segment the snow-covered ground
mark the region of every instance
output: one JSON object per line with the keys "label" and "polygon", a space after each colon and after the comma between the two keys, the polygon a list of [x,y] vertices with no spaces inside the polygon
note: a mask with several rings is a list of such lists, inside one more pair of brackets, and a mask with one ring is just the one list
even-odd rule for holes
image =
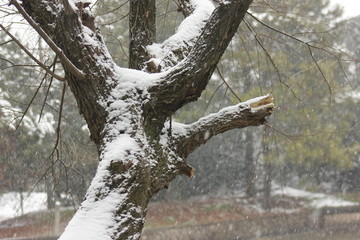
{"label": "snow-covered ground", "polygon": [[[0,194],[0,221],[22,215],[21,203],[20,199],[21,199],[20,193],[14,192],[10,192],[8,193]],[[46,193],[38,192],[34,192],[30,194],[26,193],[23,193],[23,200],[24,198],[23,207],[23,214],[27,213],[46,209]]]}
{"label": "snow-covered ground", "polygon": [[317,208],[328,207],[335,207],[348,206],[357,205],[357,203],[348,201],[329,195],[322,193],[315,193],[297,189],[289,187],[275,186],[273,191],[272,194],[275,195],[282,195],[290,197],[306,199],[309,201],[309,205],[307,207]]}
{"label": "snow-covered ground", "polygon": [[[307,206],[303,207],[319,208],[327,206],[332,207],[348,206],[357,205],[357,203],[348,201],[329,195],[322,193],[315,193],[297,189],[289,187],[283,187],[278,185],[274,185],[272,195],[277,196],[281,195],[306,200]],[[0,194],[0,221],[1,221],[21,215],[22,213],[20,202],[20,194],[15,192],[10,192],[8,193]],[[26,213],[43,210],[46,210],[46,193],[39,192],[35,192],[30,194],[24,193],[23,194],[24,201],[23,206],[23,213]],[[261,207],[251,206],[253,208],[258,208],[259,212],[261,212]],[[241,202],[245,205],[247,203]]]}

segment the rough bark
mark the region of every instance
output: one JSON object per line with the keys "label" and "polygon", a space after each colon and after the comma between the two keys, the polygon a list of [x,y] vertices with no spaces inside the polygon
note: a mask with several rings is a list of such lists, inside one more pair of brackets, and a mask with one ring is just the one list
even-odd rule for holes
{"label": "rough bark", "polygon": [[156,19],[156,11],[155,0],[131,0],[130,3],[129,24],[130,40],[130,46],[129,67],[135,69],[147,69],[149,72],[153,72],[156,70],[151,68],[151,64],[146,68],[146,63],[150,57],[147,52],[145,46],[150,45],[155,42],[156,30],[156,25],[155,27]]}
{"label": "rough bark", "polygon": [[[231,129],[264,124],[266,116],[270,115],[274,107],[272,97],[268,95],[224,109],[199,120],[188,126],[167,121],[172,114],[186,104],[197,99],[205,88],[218,62],[237,29],[252,1],[246,0],[221,1],[210,16],[202,14],[203,23],[196,26],[198,34],[186,40],[184,45],[180,47],[181,54],[174,54],[169,61],[163,59],[166,68],[143,69],[149,61],[148,45],[153,43],[155,34],[155,0],[132,0],[130,14],[130,67],[142,71],[120,68],[113,61],[108,53],[100,32],[96,27],[91,13],[80,3],[75,7],[67,0],[23,0],[22,5],[29,14],[64,53],[69,60],[86,76],[82,79],[78,77],[63,63],[67,81],[77,101],[81,113],[87,122],[92,138],[98,146],[100,159],[97,173],[80,208],[60,239],[78,239],[139,239],[145,220],[147,205],[150,198],[157,192],[168,185],[175,176],[181,174],[192,176],[194,171],[186,162],[186,157],[199,146],[215,135]],[[184,1],[177,1],[183,3],[188,15],[199,14],[196,10],[202,4],[211,4],[210,1]],[[141,20],[138,16],[145,14]],[[160,72],[150,74],[145,72]],[[168,46],[164,41],[163,47]],[[96,222],[96,218],[103,219]]]}

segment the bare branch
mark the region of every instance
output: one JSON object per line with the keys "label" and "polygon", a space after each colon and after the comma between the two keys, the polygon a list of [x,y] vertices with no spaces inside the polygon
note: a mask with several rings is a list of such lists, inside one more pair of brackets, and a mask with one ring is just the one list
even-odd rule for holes
{"label": "bare branch", "polygon": [[0,44],[0,46],[5,45],[13,41],[12,39],[9,40],[4,42]]}
{"label": "bare branch", "polygon": [[312,48],[318,49],[323,51],[333,56],[339,61],[338,56],[326,49],[317,47],[318,46],[313,45],[287,33],[283,31],[281,31],[265,23],[250,13],[248,12],[249,15],[258,22],[264,26],[270,29],[287,37],[303,44],[307,46],[310,53],[311,58],[314,63],[319,71],[321,75],[328,87],[330,95],[331,98],[332,94],[332,91],[331,86],[328,80],[324,74],[322,70],[317,62],[314,57],[313,54]]}
{"label": "bare branch", "polygon": [[80,70],[67,58],[63,52],[51,39],[43,30],[27,13],[23,8],[17,1],[18,0],[11,0],[10,3],[14,5],[17,9],[19,12],[25,19],[34,29],[42,38],[49,46],[59,57],[61,61],[77,79],[84,79],[85,77],[84,73]]}
{"label": "bare branch", "polygon": [[237,99],[239,102],[243,102],[242,101],[235,92],[232,88],[226,81],[218,67],[216,67],[217,72],[219,75],[223,82],[231,92]]}
{"label": "bare branch", "polygon": [[29,103],[28,103],[26,108],[20,119],[20,120],[15,129],[16,130],[18,129],[21,123],[29,109],[38,93],[43,83],[46,78],[47,74],[45,74],[39,85],[36,90],[34,94]]}
{"label": "bare branch", "polygon": [[61,135],[60,137],[61,131],[61,126],[62,114],[64,102],[65,94],[67,86],[66,82],[65,84],[64,82],[61,98],[61,102],[59,111],[58,122],[56,130],[56,140],[52,153],[50,154],[50,158],[58,149],[58,145],[60,141]]}
{"label": "bare branch", "polygon": [[264,45],[261,40],[253,29],[251,25],[245,21],[245,23],[247,27],[253,35],[257,43],[258,43],[268,59],[275,70],[278,76],[279,82],[284,85],[290,90],[294,97],[300,101],[300,99],[296,94],[292,88],[285,82],[283,80],[281,76],[280,71],[277,66],[274,60]]}
{"label": "bare branch", "polygon": [[312,60],[316,66],[320,73],[322,77],[326,84],[327,84],[330,95],[330,103],[331,101],[332,93],[332,89],[330,83],[326,77],[324,73],[318,63],[315,58],[312,50],[310,45],[307,44],[308,49]]}
{"label": "bare branch", "polygon": [[10,37],[12,38],[12,39],[25,53],[42,68],[49,74],[55,78],[60,81],[65,81],[65,78],[60,76],[53,72],[39,60],[23,45],[18,41],[16,37],[11,34],[2,24],[0,24],[0,28]]}
{"label": "bare branch", "polygon": [[[42,116],[43,111],[48,97],[50,90],[53,80],[53,77],[51,77],[47,89],[43,103],[41,107],[40,113],[39,116],[39,123]],[[52,65],[53,69],[52,71],[55,71],[57,59],[57,55],[55,55],[54,60]]]}

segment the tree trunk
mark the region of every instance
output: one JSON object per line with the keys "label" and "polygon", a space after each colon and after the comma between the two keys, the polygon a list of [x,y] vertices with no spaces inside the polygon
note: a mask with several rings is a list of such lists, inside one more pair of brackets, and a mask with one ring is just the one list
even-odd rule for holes
{"label": "tree trunk", "polygon": [[268,155],[269,153],[269,139],[268,141],[269,134],[266,128],[265,128],[262,145],[263,166],[263,174],[264,172],[263,179],[263,191],[262,206],[266,211],[270,211],[272,207],[271,191],[271,187],[273,176],[272,174],[273,166],[270,160]]}
{"label": "tree trunk", "polygon": [[254,141],[253,136],[253,132],[249,130],[248,130],[246,131],[245,132],[245,147],[246,145],[245,154],[245,173],[246,187],[245,192],[247,197],[254,197],[256,194],[255,183],[256,173],[256,169],[254,155],[254,147],[253,145]]}
{"label": "tree trunk", "polygon": [[267,211],[270,211],[272,207],[271,191],[272,175],[272,165],[269,161],[265,161],[264,164],[264,171],[263,190],[263,202],[262,200],[263,205],[263,209]]}
{"label": "tree trunk", "polygon": [[[66,75],[66,80],[77,101],[81,113],[87,122],[91,135],[98,148],[100,160],[97,172],[88,190],[84,201],[60,239],[98,240],[105,239],[139,239],[143,228],[149,199],[160,190],[168,185],[179,174],[193,176],[195,170],[186,163],[186,157],[199,146],[215,135],[231,129],[264,124],[266,116],[270,115],[274,107],[271,95],[264,96],[223,109],[188,125],[168,121],[172,114],[186,104],[197,99],[205,88],[220,58],[231,40],[250,5],[253,0],[237,0],[220,2],[216,9],[209,0],[177,1],[182,3],[183,11],[189,15],[175,34],[162,44],[153,44],[155,33],[155,19],[153,13],[155,1],[151,0],[142,1],[130,0],[130,32],[132,37],[130,47],[130,67],[135,69],[127,69],[116,66],[106,48],[101,35],[90,12],[79,3],[75,6],[68,0],[61,1],[51,0],[23,0],[22,5],[26,11],[37,24],[34,28],[41,28],[49,39],[55,43],[54,51],[65,55],[61,59]],[[143,12],[148,21],[136,21],[137,12]],[[193,34],[189,35],[185,30],[190,28]]]}

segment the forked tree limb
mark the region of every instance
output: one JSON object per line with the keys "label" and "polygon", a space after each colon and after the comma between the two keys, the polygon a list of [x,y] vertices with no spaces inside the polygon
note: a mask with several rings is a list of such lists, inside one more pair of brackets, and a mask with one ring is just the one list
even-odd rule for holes
{"label": "forked tree limb", "polygon": [[175,2],[178,6],[180,11],[182,11],[186,17],[179,25],[175,33],[161,43],[156,43],[146,46],[147,53],[150,58],[147,64],[148,68],[146,70],[150,72],[163,72],[178,64],[189,55],[189,53],[194,46],[202,31],[214,8],[212,1],[208,0],[179,0]]}
{"label": "forked tree limb", "polygon": [[[220,59],[237,30],[240,23],[243,19],[252,1],[253,0],[234,0],[219,5],[214,11],[208,20],[201,34],[197,40],[189,55],[181,62],[177,65],[155,86],[149,89],[149,93],[157,100],[153,104],[154,113],[166,117],[170,116],[177,110],[189,102],[197,100],[200,96],[202,91],[206,88],[208,82]],[[165,121],[165,119],[160,119],[160,121]]]}

